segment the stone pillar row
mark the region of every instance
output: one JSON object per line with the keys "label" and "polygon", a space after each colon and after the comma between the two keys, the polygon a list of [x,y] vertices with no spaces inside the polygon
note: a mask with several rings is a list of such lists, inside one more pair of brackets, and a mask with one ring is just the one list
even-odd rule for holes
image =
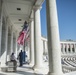
{"label": "stone pillar row", "polygon": [[[5,19],[3,19],[2,30],[1,43],[1,57],[0,55],[1,63],[1,67],[2,67],[6,66],[6,62],[10,60],[10,56],[12,52],[16,53],[17,55],[16,50],[17,50],[16,47],[17,47],[16,40],[18,39],[15,38],[14,40],[13,35],[13,31],[12,29],[10,33],[9,30],[10,32],[7,22],[9,21],[6,20],[5,22]],[[13,46],[13,44],[14,44],[14,45]],[[14,48],[13,49],[13,47],[14,47]]]}
{"label": "stone pillar row", "polygon": [[[13,27],[12,26],[10,30],[10,27],[7,25],[9,25],[8,21],[8,17],[4,17],[4,15],[2,11],[0,9],[0,14],[1,12],[0,17],[0,57],[1,67],[2,67],[6,66],[6,62],[10,60],[10,56],[13,51]],[[17,47],[16,40],[17,40],[16,38],[14,42],[15,44],[15,48],[14,49],[17,50],[16,47]],[[15,53],[17,54],[16,51]]]}
{"label": "stone pillar row", "polygon": [[[46,0],[47,14],[47,25],[48,41],[48,46],[49,62],[49,75],[62,75],[61,60],[61,55],[60,44],[59,31],[58,24],[57,13],[56,4],[56,0]],[[40,7],[36,6],[34,8],[34,24],[33,24],[33,20],[31,23],[31,38],[30,42],[31,40],[31,45],[30,45],[32,53],[31,51],[31,59],[33,59],[29,62],[34,63],[34,70],[38,69],[42,69],[43,67],[43,52],[42,48],[41,35],[41,27],[40,12]],[[1,43],[1,56],[2,60],[3,58],[5,59],[6,50],[8,53],[7,48],[8,47],[7,44],[8,46],[7,41],[9,40],[8,38],[12,39],[11,40],[11,49],[10,53],[7,54],[10,55],[13,51],[13,46],[14,48],[13,42],[14,44],[13,39],[14,41],[13,36],[13,30],[11,27],[11,37],[9,37],[7,36],[8,30],[8,28],[6,26],[9,26],[7,25],[5,26],[3,23],[2,30],[2,35],[1,37],[2,41],[0,41]],[[2,63],[1,61],[2,65],[4,63],[5,65],[5,62]],[[33,27],[34,28],[34,31],[33,33]],[[32,26],[34,25],[35,26],[34,27]],[[34,53],[34,57],[33,55]],[[34,59],[35,57],[35,61]]]}
{"label": "stone pillar row", "polygon": [[[64,54],[68,53],[73,53],[72,47],[73,48],[72,44],[68,43],[64,43],[62,44],[63,54]],[[75,51],[74,54],[76,52],[76,48],[74,43],[74,49]],[[69,46],[70,48],[70,52],[68,50]],[[66,53],[65,50],[65,46],[66,48]]]}

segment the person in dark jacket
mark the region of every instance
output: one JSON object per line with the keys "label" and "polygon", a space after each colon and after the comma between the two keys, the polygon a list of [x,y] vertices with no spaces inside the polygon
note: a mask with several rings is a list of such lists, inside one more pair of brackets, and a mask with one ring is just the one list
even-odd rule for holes
{"label": "person in dark jacket", "polygon": [[23,66],[23,53],[21,49],[21,52],[19,54],[19,61],[20,65],[18,66]]}
{"label": "person in dark jacket", "polygon": [[23,62],[26,63],[26,59],[27,55],[26,56],[26,51],[23,51]]}

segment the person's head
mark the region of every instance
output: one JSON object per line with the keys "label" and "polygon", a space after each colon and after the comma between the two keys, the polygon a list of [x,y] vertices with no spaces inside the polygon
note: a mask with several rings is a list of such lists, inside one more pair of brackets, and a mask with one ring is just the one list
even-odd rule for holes
{"label": "person's head", "polygon": [[24,24],[27,24],[27,21],[25,21]]}
{"label": "person's head", "polygon": [[21,51],[22,53],[22,50]]}
{"label": "person's head", "polygon": [[11,54],[14,55],[14,53]]}

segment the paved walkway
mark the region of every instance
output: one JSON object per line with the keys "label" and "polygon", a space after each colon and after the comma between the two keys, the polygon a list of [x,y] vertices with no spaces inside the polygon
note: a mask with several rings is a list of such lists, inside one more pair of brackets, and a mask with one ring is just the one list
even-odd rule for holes
{"label": "paved walkway", "polygon": [[[35,71],[28,66],[30,65],[23,65],[23,67],[19,67],[17,68],[17,72],[0,72],[0,75],[41,75],[45,74],[44,75],[48,73],[48,69],[45,67],[47,69],[41,69],[39,72],[35,70]],[[42,73],[43,73],[44,74],[42,74]]]}

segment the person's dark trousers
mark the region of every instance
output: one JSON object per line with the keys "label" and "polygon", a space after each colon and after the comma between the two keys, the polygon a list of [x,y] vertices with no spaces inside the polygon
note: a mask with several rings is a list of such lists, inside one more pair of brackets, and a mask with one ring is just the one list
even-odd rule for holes
{"label": "person's dark trousers", "polygon": [[20,66],[23,66],[23,61],[20,61]]}

